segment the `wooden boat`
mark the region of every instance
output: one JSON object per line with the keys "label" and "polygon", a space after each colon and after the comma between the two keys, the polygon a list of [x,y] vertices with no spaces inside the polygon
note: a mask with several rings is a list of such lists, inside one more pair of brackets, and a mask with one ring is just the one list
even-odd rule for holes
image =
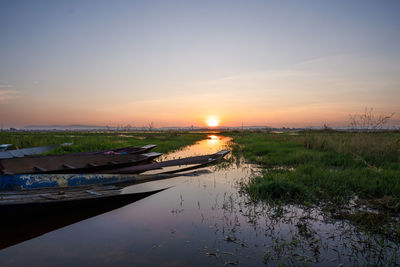
{"label": "wooden boat", "polygon": [[125,167],[147,162],[161,155],[161,153],[151,152],[150,153],[140,154],[120,154],[116,155],[100,154],[93,154],[95,155],[88,154],[72,155],[68,154],[62,155],[37,156],[33,157],[15,158],[4,159],[0,160],[0,171],[4,174],[17,174],[62,173],[83,173],[93,171],[99,171],[108,169]]}
{"label": "wooden boat", "polygon": [[0,250],[10,246],[41,235],[54,230],[109,211],[116,209],[167,189],[167,188],[147,192],[131,193],[124,193],[123,189],[129,185],[151,181],[171,178],[182,175],[187,176],[196,176],[200,174],[209,173],[206,171],[195,171],[182,174],[169,174],[147,175],[134,181],[110,184],[63,188],[43,188],[26,190],[4,191],[0,192],[0,213],[3,219],[0,222]]}
{"label": "wooden boat", "polygon": [[0,147],[0,152],[6,151],[8,148],[12,146],[12,144],[1,144]]}
{"label": "wooden boat", "polygon": [[[126,194],[121,193],[122,187],[111,186],[100,188],[86,188],[82,191],[71,192],[70,190],[54,192],[44,190],[11,192],[2,195],[3,198],[8,198],[8,201],[0,200],[0,213],[3,217],[0,221],[0,249],[22,242],[76,222],[110,211],[150,196],[166,189],[145,192]],[[65,198],[65,200],[54,201],[52,195],[60,196],[85,194],[85,192],[96,192],[96,194],[90,193],[86,193],[87,198]],[[36,193],[36,201],[32,201],[20,202],[21,199],[35,198]],[[12,198],[16,201],[13,203]]]}
{"label": "wooden boat", "polygon": [[164,167],[177,166],[187,166],[171,171],[167,171],[168,174],[176,173],[200,168],[217,162],[230,152],[229,150],[223,150],[214,154],[186,158],[136,166],[135,166],[113,170],[103,170],[101,174],[89,174],[85,173],[81,174],[26,174],[4,175],[0,176],[0,190],[17,190],[24,189],[69,187],[84,186],[98,184],[135,183],[139,182],[155,180],[161,176],[147,175],[135,175],[133,174],[151,170],[160,169]]}
{"label": "wooden boat", "polygon": [[124,193],[123,188],[129,185],[172,178],[178,176],[192,176],[210,172],[206,170],[187,172],[188,171],[203,167],[217,162],[227,154],[230,150],[224,150],[214,154],[157,163],[139,171],[180,165],[184,167],[158,174],[143,175],[125,174],[50,174],[12,175],[0,176],[0,189],[10,189],[0,191],[0,213],[4,219],[0,221],[0,249],[7,247],[90,217],[118,208],[166,189],[140,193]]}
{"label": "wooden boat", "polygon": [[133,147],[131,146],[117,149],[107,150],[98,151],[86,152],[72,153],[68,155],[89,155],[108,154],[138,154],[145,153],[152,149],[156,147],[158,145],[151,144],[146,145],[141,147]]}
{"label": "wooden boat", "polygon": [[[2,144],[0,147],[0,159],[17,158],[42,154],[42,153],[50,151],[58,147],[57,145],[28,148],[12,150],[6,150],[13,145],[9,144]],[[133,147],[131,146],[117,149],[109,150],[95,151],[87,152],[71,153],[68,155],[85,155],[108,154],[136,154],[145,153],[150,150],[156,147],[156,145],[150,144],[140,147]],[[65,146],[72,145],[72,143],[65,143],[60,146]]]}
{"label": "wooden boat", "polygon": [[27,156],[36,155],[52,150],[58,147],[57,145],[50,145],[52,146],[47,146],[28,148],[12,150],[8,150],[0,152],[0,159],[20,158],[23,157]]}
{"label": "wooden boat", "polygon": [[[229,150],[222,150],[213,154],[198,156],[189,157],[185,158],[165,161],[145,164],[123,168],[117,168],[109,170],[106,170],[102,173],[125,174],[133,174],[142,173],[147,171],[159,169],[172,166],[182,166],[196,164],[195,168],[189,167],[184,170],[189,170],[193,169],[198,168],[197,164],[201,164],[201,166],[205,166],[211,164],[212,164],[221,159],[231,151]],[[168,172],[172,173],[173,171]]]}

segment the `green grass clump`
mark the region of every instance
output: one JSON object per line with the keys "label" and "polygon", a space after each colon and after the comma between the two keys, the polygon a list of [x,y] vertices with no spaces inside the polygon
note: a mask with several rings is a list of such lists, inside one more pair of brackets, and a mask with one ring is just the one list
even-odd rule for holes
{"label": "green grass clump", "polygon": [[300,183],[295,182],[289,179],[282,173],[277,173],[273,174],[269,173],[261,177],[257,177],[251,181],[249,185],[246,188],[249,193],[253,198],[258,199],[262,199],[277,200],[284,199],[288,201],[303,201],[307,199],[309,194],[307,187]]}
{"label": "green grass clump", "polygon": [[301,133],[297,135],[243,132],[245,133],[229,133],[234,139],[233,153],[237,155],[242,155],[251,162],[263,165],[266,170],[262,176],[252,179],[245,188],[254,199],[272,199],[292,202],[299,201],[318,204],[322,201],[339,205],[346,204],[352,197],[356,196],[367,199],[378,198],[388,196],[400,198],[400,187],[399,148],[396,144],[400,134],[396,133],[361,133],[363,142],[355,142],[353,133]]}
{"label": "green grass clump", "polygon": [[366,165],[379,167],[388,164],[388,163],[399,162],[400,156],[400,133],[396,132],[377,132],[373,133],[369,132],[362,132],[350,133],[340,132],[331,134],[327,134],[312,132],[306,132],[298,137],[303,139],[303,144],[306,149],[312,149],[322,151],[331,151],[342,154],[349,154],[361,161]]}
{"label": "green grass clump", "polygon": [[246,187],[246,189],[254,199],[278,199],[288,202],[298,201],[299,200],[317,204],[323,201],[327,203],[334,203],[337,205],[346,205],[350,199],[355,196],[368,199],[375,198],[380,198],[386,196],[400,196],[400,180],[397,172],[390,170],[383,170],[377,171],[372,169],[362,168],[357,168],[351,169],[345,168],[327,169],[317,164],[313,165],[308,165],[304,164],[291,171],[281,170],[273,170],[266,172],[263,176],[254,178]]}

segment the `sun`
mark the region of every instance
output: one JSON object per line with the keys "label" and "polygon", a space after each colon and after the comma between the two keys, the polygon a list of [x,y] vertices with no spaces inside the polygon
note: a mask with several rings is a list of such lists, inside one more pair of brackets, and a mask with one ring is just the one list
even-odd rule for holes
{"label": "sun", "polygon": [[207,126],[211,127],[215,127],[219,125],[220,122],[218,118],[214,116],[212,116],[208,118],[206,122]]}

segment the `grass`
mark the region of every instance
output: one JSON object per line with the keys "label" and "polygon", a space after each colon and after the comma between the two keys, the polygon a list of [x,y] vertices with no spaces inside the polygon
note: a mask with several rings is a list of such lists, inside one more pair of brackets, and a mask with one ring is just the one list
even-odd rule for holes
{"label": "grass", "polygon": [[[326,210],[336,213],[342,209],[349,207],[352,200],[356,199],[356,205],[365,205],[378,211],[378,215],[373,215],[359,210],[354,213],[347,214],[347,219],[357,224],[365,220],[370,229],[372,224],[379,228],[379,222],[385,225],[390,224],[397,229],[390,228],[398,233],[400,228],[397,221],[385,219],[398,216],[400,208],[400,133],[396,132],[382,133],[363,133],[315,132],[301,132],[295,135],[251,132],[231,133],[226,133],[234,138],[233,154],[241,155],[251,162],[264,166],[263,175],[250,180],[244,188],[255,201],[266,200],[281,203],[292,203],[319,206]],[[400,234],[395,237],[400,241]]]}
{"label": "grass", "polygon": [[153,151],[164,153],[169,152],[194,143],[199,140],[206,138],[206,134],[200,133],[168,132],[137,132],[133,133],[129,132],[0,132],[0,143],[9,143],[15,145],[10,149],[16,149],[39,146],[54,145],[59,145],[68,142],[74,144],[70,146],[59,147],[48,154],[58,154],[112,149],[130,146],[142,146],[148,144],[156,144],[157,146]]}

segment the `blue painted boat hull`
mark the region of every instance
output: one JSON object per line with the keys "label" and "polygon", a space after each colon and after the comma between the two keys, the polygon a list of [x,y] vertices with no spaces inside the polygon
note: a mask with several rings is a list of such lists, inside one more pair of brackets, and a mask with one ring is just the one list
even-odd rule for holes
{"label": "blue painted boat hull", "polygon": [[116,183],[124,183],[129,182],[134,183],[138,181],[146,181],[159,179],[163,179],[162,175],[157,177],[152,176],[148,177],[144,175],[135,175],[131,173],[137,173],[149,170],[160,169],[164,167],[192,165],[195,164],[197,165],[166,172],[164,174],[169,174],[201,168],[217,162],[230,152],[229,150],[223,150],[214,154],[202,156],[198,156],[155,163],[141,165],[132,167],[109,170],[115,173],[91,174],[26,174],[0,175],[0,190],[15,190],[26,189],[47,188],[68,187],[72,187],[99,184]]}
{"label": "blue painted boat hull", "polygon": [[122,175],[118,174],[19,174],[17,175],[4,175],[0,176],[0,190],[11,190],[30,189],[43,188],[66,187],[71,187],[88,185],[99,184],[131,182],[135,182],[137,178],[136,175],[132,175],[126,174]]}

